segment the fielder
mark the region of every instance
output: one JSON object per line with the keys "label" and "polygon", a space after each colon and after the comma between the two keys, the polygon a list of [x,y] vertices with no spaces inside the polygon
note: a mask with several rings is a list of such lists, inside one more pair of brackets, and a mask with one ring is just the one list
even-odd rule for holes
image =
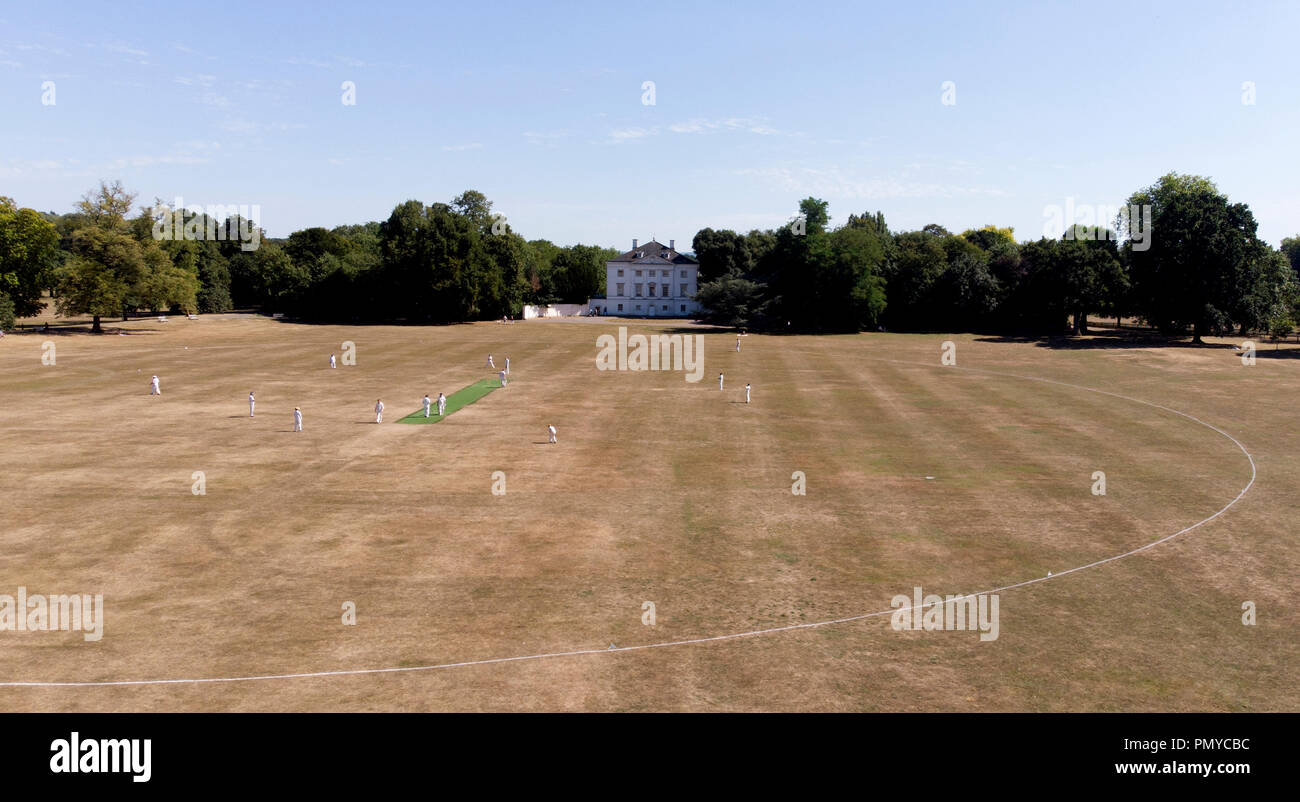
{"label": "fielder", "polygon": [[437,401],[439,418],[445,416],[445,411],[447,400],[444,394],[440,392]]}
{"label": "fielder", "polygon": [[736,352],[739,353],[741,349],[741,341],[739,336],[737,336],[736,345]]}
{"label": "fielder", "polygon": [[248,399],[250,410],[250,418],[255,416],[254,415],[255,399],[254,394],[251,390],[248,397]]}
{"label": "fielder", "polygon": [[382,414],[384,409],[384,405],[381,400],[377,400],[376,407],[375,405],[376,421],[374,421],[378,424],[382,423]]}
{"label": "fielder", "polygon": [[724,378],[723,373],[719,373],[719,390],[721,391],[723,390]]}
{"label": "fielder", "polygon": [[553,444],[557,443],[557,432],[556,428],[552,425],[548,425],[549,443]]}
{"label": "fielder", "polygon": [[510,361],[509,357],[505,357],[505,365],[504,372],[508,375],[510,372]]}
{"label": "fielder", "polygon": [[336,361],[335,354],[331,353],[329,361],[329,364],[332,369],[336,368]]}
{"label": "fielder", "polygon": [[750,395],[751,391],[750,384],[747,383],[745,387],[745,403],[748,404],[750,403]]}
{"label": "fielder", "polygon": [[430,417],[430,411],[432,402],[429,396],[426,394],[423,399],[424,415],[425,419]]}
{"label": "fielder", "polygon": [[294,409],[294,425],[293,432],[303,432],[302,419],[302,414],[299,407]]}
{"label": "fielder", "polygon": [[151,381],[151,388],[150,395],[161,395],[159,377],[154,375]]}
{"label": "fielder", "polygon": [[501,370],[499,373],[499,377],[502,387],[505,387],[507,383],[506,374],[506,370]]}
{"label": "fielder", "polygon": [[495,370],[496,368],[493,358],[492,354],[488,354],[487,367]]}

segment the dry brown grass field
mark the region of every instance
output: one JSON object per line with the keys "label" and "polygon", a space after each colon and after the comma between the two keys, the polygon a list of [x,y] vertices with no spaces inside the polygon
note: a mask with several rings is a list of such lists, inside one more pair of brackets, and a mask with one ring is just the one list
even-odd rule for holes
{"label": "dry brown grass field", "polygon": [[[1245,367],[1223,339],[1216,348],[1164,347],[1102,335],[1048,344],[965,335],[749,336],[736,354],[734,333],[680,325],[704,337],[704,381],[689,384],[680,372],[597,372],[597,335],[671,330],[675,323],[602,319],[428,327],[307,325],[234,315],[107,322],[109,334],[23,332],[0,339],[0,593],[103,593],[104,638],[87,643],[79,632],[0,632],[0,682],[109,683],[465,665],[418,670],[205,683],[0,687],[0,711],[424,711],[428,710],[1235,711],[1297,710],[1300,445],[1294,423],[1300,371],[1297,347],[1261,344],[1257,365]],[[1025,377],[1090,387],[1173,408],[1221,428],[1248,449],[1259,469],[1254,486],[1220,517],[1161,545],[1116,561],[1001,593],[999,639],[983,643],[975,632],[895,632],[888,616],[723,640],[629,651],[618,648],[734,634],[888,610],[894,594],[976,592],[1058,573],[1145,545],[1217,513],[1251,481],[1250,459],[1227,437],[1186,418],[1129,400]],[[395,424],[421,401],[489,377],[485,356],[511,357],[511,383],[433,427]],[[345,340],[356,343],[356,366],[327,367]],[[956,342],[957,368],[940,366],[940,342]],[[577,650],[600,652],[506,662],[479,662]],[[1107,495],[1091,494],[1095,470],[1107,473]],[[806,474],[807,495],[791,494],[793,471]],[[1258,624],[1242,625],[1244,601],[1256,603]],[[291,433],[293,407],[303,408],[305,432]],[[656,604],[656,625],[642,624],[643,601]],[[493,471],[506,474],[506,494],[492,495]],[[372,423],[376,397],[387,405],[383,426]],[[206,474],[206,495],[191,492],[195,471]],[[56,364],[42,365],[43,343],[54,342]],[[356,603],[356,625],[341,622],[346,601]],[[163,396],[148,395],[150,375],[159,374]],[[257,417],[248,417],[248,391],[257,392]]]}

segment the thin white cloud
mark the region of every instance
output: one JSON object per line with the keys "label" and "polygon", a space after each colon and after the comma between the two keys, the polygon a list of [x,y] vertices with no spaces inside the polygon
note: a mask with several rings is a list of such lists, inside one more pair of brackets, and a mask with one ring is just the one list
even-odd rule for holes
{"label": "thin white cloud", "polygon": [[612,140],[619,141],[627,141],[639,139],[657,134],[657,129],[648,129],[637,127],[632,128],[618,129],[611,131],[609,135]]}
{"label": "thin white cloud", "polygon": [[706,133],[724,131],[744,131],[760,135],[776,135],[782,133],[759,119],[740,117],[731,117],[719,119],[709,119],[697,118],[669,125],[668,130],[673,133],[688,134]]}
{"label": "thin white cloud", "polygon": [[440,148],[444,151],[463,151],[483,148],[483,143],[473,143],[457,145],[445,145]]}
{"label": "thin white cloud", "polygon": [[103,46],[110,52],[122,55],[141,57],[149,57],[149,52],[132,47],[124,43],[113,43]]}
{"label": "thin white cloud", "polygon": [[199,98],[199,102],[205,105],[222,109],[229,108],[232,104],[228,97],[211,92],[206,92]]}
{"label": "thin white cloud", "polygon": [[230,132],[240,134],[248,134],[272,132],[280,132],[305,128],[305,124],[280,122],[270,123],[260,123],[243,119],[230,119],[221,124],[223,129]]}
{"label": "thin white cloud", "polygon": [[526,131],[522,133],[523,137],[534,144],[553,143],[561,139],[571,137],[573,133],[567,130],[558,130],[554,131]]}
{"label": "thin white cloud", "polygon": [[214,75],[202,74],[196,75],[187,75],[177,76],[172,80],[176,83],[186,86],[212,87],[216,82],[218,78]]}
{"label": "thin white cloud", "polygon": [[67,51],[60,48],[56,48],[38,44],[22,43],[13,44],[14,48],[21,51],[34,51],[50,53],[50,54],[64,56],[68,55]]}
{"label": "thin white cloud", "polygon": [[307,59],[295,57],[283,60],[284,63],[296,66],[308,66],[318,68],[327,68],[331,66],[327,63],[316,59]]}
{"label": "thin white cloud", "polygon": [[824,168],[796,168],[775,167],[771,168],[748,168],[736,170],[734,174],[755,177],[784,192],[822,197],[852,199],[927,198],[946,198],[980,196],[1008,196],[1008,192],[997,187],[958,185],[919,181],[894,177],[862,177],[843,171],[836,167]]}

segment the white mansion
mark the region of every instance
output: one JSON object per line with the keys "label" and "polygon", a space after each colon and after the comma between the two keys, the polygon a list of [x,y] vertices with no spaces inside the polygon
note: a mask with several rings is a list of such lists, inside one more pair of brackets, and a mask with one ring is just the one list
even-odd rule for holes
{"label": "white mansion", "polygon": [[700,308],[694,299],[698,285],[698,261],[675,250],[675,239],[665,246],[654,239],[640,246],[635,238],[631,249],[606,263],[606,293],[604,297],[593,297],[589,303],[590,310],[601,315],[663,317],[684,317],[694,315]]}

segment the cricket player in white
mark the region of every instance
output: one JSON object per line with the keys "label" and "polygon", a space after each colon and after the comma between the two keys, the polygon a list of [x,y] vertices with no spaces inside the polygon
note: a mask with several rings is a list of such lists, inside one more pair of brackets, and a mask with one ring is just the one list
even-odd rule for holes
{"label": "cricket player in white", "polygon": [[736,342],[736,352],[739,353],[741,349],[741,341],[739,336],[738,335]]}
{"label": "cricket player in white", "polygon": [[376,423],[382,423],[382,414],[384,409],[384,405],[381,400],[377,400],[375,408],[376,416]]}
{"label": "cricket player in white", "polygon": [[298,432],[303,432],[302,419],[302,414],[299,407],[294,409],[294,427],[293,431]]}
{"label": "cricket player in white", "polygon": [[250,417],[254,417],[254,413],[255,401],[254,393],[250,391],[248,398],[250,410]]}
{"label": "cricket player in white", "polygon": [[153,375],[151,382],[151,388],[150,395],[161,395],[159,380],[159,376]]}
{"label": "cricket player in white", "polygon": [[502,387],[505,387],[507,383],[506,374],[506,370],[499,371],[499,377]]}
{"label": "cricket player in white", "polygon": [[487,367],[492,369],[496,369],[493,358],[492,354],[488,354]]}
{"label": "cricket player in white", "polygon": [[445,416],[445,411],[447,400],[444,394],[440,392],[439,396],[437,400],[439,417]]}
{"label": "cricket player in white", "polygon": [[505,357],[505,365],[504,372],[508,375],[510,372],[510,361],[509,357]]}
{"label": "cricket player in white", "polygon": [[330,368],[336,368],[336,359],[334,354],[332,353],[329,360]]}
{"label": "cricket player in white", "polygon": [[745,402],[746,404],[750,403],[750,395],[751,391],[750,384],[747,383],[745,387]]}
{"label": "cricket player in white", "polygon": [[723,390],[724,378],[723,374],[721,372],[719,375],[719,387],[720,391]]}
{"label": "cricket player in white", "polygon": [[429,396],[426,394],[423,399],[424,413],[425,418],[430,418],[430,411],[432,402]]}
{"label": "cricket player in white", "polygon": [[552,425],[548,425],[549,443],[557,443],[557,432],[556,428]]}

